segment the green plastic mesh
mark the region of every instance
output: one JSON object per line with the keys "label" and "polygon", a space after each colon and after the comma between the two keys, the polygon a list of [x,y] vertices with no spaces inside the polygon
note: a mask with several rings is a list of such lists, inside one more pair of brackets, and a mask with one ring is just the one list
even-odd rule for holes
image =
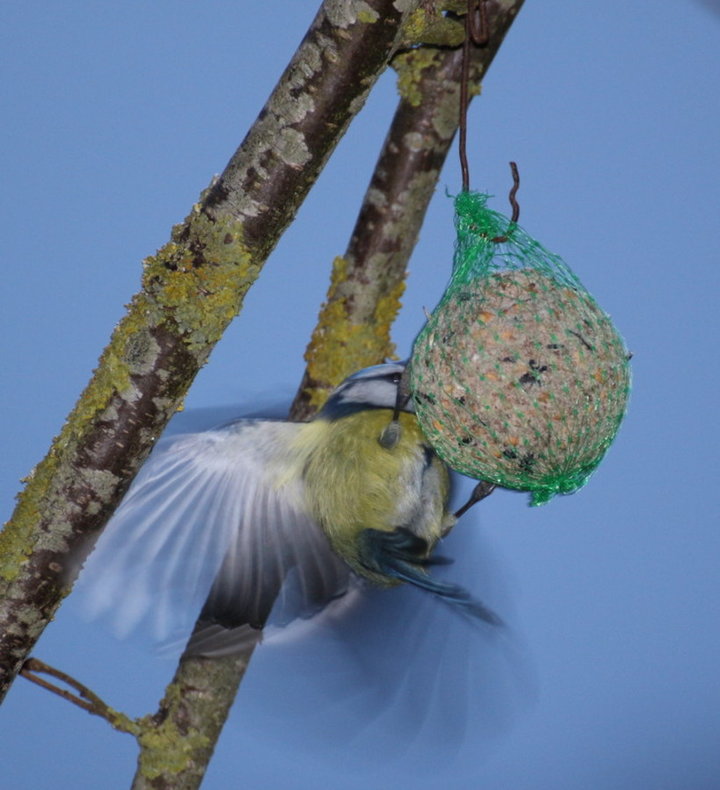
{"label": "green plastic mesh", "polygon": [[486,207],[488,195],[464,191],[455,198],[457,240],[452,277],[440,303],[415,341],[410,366],[410,386],[419,422],[430,443],[449,466],[466,475],[505,487],[531,492],[531,505],[543,504],[556,494],[570,494],[584,485],[601,460],[615,436],[626,409],[630,386],[629,354],[612,323],[567,265],[508,219]]}

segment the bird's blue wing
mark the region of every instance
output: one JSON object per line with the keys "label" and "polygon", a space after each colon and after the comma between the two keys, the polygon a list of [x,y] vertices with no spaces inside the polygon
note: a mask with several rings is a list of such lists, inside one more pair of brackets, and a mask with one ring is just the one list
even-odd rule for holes
{"label": "bird's blue wing", "polygon": [[217,430],[162,440],[146,462],[102,536],[78,583],[91,615],[109,618],[120,636],[136,629],[150,629],[157,640],[167,641],[187,636],[201,609],[204,627],[194,634],[193,650],[204,653],[224,652],[258,635],[268,621],[286,625],[298,618],[308,618],[345,593],[351,580],[349,570],[330,548],[324,534],[305,510],[300,471],[294,468],[286,448],[301,425],[279,421],[241,420]]}

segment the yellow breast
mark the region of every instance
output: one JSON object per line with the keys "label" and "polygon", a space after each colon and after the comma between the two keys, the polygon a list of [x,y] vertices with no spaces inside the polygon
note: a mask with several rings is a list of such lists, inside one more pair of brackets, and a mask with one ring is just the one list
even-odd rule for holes
{"label": "yellow breast", "polygon": [[382,447],[378,439],[391,420],[391,410],[371,409],[332,421],[318,419],[304,426],[297,439],[294,449],[305,456],[303,476],[309,510],[328,536],[334,549],[355,569],[367,576],[357,561],[357,537],[364,528],[389,531],[402,527],[425,539],[431,548],[447,527],[448,470],[427,445],[414,416],[406,413],[400,414],[401,434],[398,444],[390,450]]}

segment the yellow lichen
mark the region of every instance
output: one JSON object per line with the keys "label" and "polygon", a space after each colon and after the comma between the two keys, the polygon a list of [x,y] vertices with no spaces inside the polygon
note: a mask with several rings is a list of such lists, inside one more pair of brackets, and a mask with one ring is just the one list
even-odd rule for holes
{"label": "yellow lichen", "polygon": [[21,565],[29,556],[32,550],[29,539],[32,529],[39,519],[40,504],[57,465],[57,460],[52,451],[40,465],[31,474],[25,494],[21,494],[19,503],[12,520],[6,523],[0,535],[0,578],[7,582],[13,582],[19,574]]}
{"label": "yellow lichen", "polygon": [[[217,342],[230,321],[239,311],[244,295],[259,273],[259,267],[242,241],[242,223],[230,218],[211,219],[199,211],[194,211],[185,227],[181,226],[175,232],[176,240],[170,241],[155,254],[145,260],[143,282],[149,298],[147,306],[155,323],[171,321],[192,352],[209,348]],[[176,239],[181,235],[186,237],[180,242]]]}
{"label": "yellow lichen", "polygon": [[443,9],[422,7],[410,13],[402,31],[402,38],[407,46],[425,45],[455,47],[460,46],[464,38],[464,23],[456,18],[445,16],[439,12]]}
{"label": "yellow lichen", "polygon": [[412,106],[417,107],[422,103],[422,87],[423,71],[439,61],[440,54],[439,50],[431,48],[418,48],[401,54],[394,58],[393,65],[398,74],[397,88],[400,96]]}
{"label": "yellow lichen", "polygon": [[88,423],[107,407],[116,392],[126,392],[131,385],[128,363],[124,357],[128,340],[137,330],[138,318],[132,307],[127,317],[116,329],[108,346],[104,351],[95,374],[86,388],[59,435],[55,438],[47,455],[37,466],[29,477],[26,488],[18,497],[18,504],[11,520],[0,533],[0,577],[10,582],[17,577],[21,565],[34,549],[29,538],[47,508],[47,499],[53,489],[58,490],[60,486],[57,477],[61,457],[82,435]]}
{"label": "yellow lichen", "polygon": [[379,20],[380,16],[377,11],[367,4],[363,4],[358,11],[357,18],[360,23],[373,24]]}
{"label": "yellow lichen", "polygon": [[310,392],[310,403],[319,408],[324,403],[330,390],[353,371],[379,362],[385,358],[394,356],[395,349],[390,340],[390,327],[400,308],[400,298],[406,284],[401,280],[389,293],[378,300],[369,319],[361,323],[353,323],[348,308],[348,299],[341,294],[348,277],[348,261],[341,256],[334,260],[327,302],[322,307],[316,328],[305,355],[310,378],[321,386]]}
{"label": "yellow lichen", "polygon": [[161,725],[144,727],[138,738],[141,749],[139,760],[139,770],[148,780],[169,774],[180,774],[192,765],[197,750],[207,748],[210,744],[208,737],[198,732],[183,733],[171,718],[167,718]]}

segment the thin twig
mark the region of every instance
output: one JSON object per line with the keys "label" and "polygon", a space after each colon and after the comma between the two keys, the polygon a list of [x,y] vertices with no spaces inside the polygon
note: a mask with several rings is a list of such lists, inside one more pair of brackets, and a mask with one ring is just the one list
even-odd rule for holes
{"label": "thin twig", "polygon": [[[137,736],[142,729],[138,723],[107,705],[97,694],[68,674],[51,666],[36,658],[30,657],[23,664],[20,674],[28,680],[57,695],[88,712],[105,719],[116,729]],[[55,678],[75,690],[76,694],[44,679],[35,673],[45,674]]]}

